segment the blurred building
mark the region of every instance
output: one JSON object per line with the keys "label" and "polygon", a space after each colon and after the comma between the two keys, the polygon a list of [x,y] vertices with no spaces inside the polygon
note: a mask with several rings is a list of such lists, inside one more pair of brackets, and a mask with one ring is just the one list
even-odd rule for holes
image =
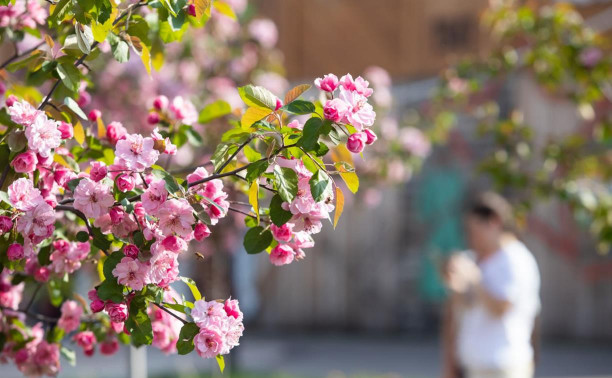
{"label": "blurred building", "polygon": [[[317,235],[317,245],[302,262],[274,270],[260,258],[257,284],[261,294],[258,320],[260,324],[304,328],[338,328],[348,330],[425,331],[437,328],[439,304],[444,294],[437,276],[444,255],[463,247],[460,208],[466,192],[487,183],[474,173],[474,163],[478,157],[492,151],[490,142],[475,137],[474,125],[464,119],[454,133],[448,146],[437,149],[420,174],[405,186],[387,190],[377,206],[368,207],[360,196],[345,212],[336,231]],[[279,27],[281,49],[285,55],[289,78],[293,80],[309,79],[327,73],[362,72],[367,66],[380,65],[394,76],[396,106],[402,109],[416,106],[428,96],[440,69],[466,55],[476,55],[486,50],[487,38],[479,28],[479,16],[488,1],[482,0],[449,1],[445,0],[383,0],[375,2],[364,0],[269,0],[260,2],[262,13],[274,19]],[[522,237],[539,262],[542,276],[543,334],[550,336],[612,340],[612,257],[599,255],[584,226],[577,223],[567,207],[558,203],[538,204],[530,216]],[[527,75],[511,79],[503,92],[502,106],[523,111],[527,124],[534,125],[538,139],[543,140],[553,133],[566,133],[576,129],[580,124],[574,105],[546,97]],[[612,2],[575,1],[587,21],[598,31],[609,34],[612,29]]]}

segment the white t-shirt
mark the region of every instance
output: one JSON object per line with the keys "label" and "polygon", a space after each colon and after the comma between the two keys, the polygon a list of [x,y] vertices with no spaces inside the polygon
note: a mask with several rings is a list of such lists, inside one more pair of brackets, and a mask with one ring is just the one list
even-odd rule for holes
{"label": "white t-shirt", "polygon": [[540,309],[539,291],[540,287],[540,277],[536,261],[524,244],[517,240],[505,245],[497,252],[479,264],[482,275],[482,285],[489,294],[497,298],[509,301],[512,307],[499,318],[489,313],[480,300],[463,310],[458,320],[458,355],[463,367],[470,369],[503,369],[531,363],[534,358],[531,337],[535,319]]}

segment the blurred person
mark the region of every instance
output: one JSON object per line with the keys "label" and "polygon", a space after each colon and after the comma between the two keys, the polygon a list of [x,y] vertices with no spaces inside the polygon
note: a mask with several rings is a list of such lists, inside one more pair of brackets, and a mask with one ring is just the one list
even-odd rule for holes
{"label": "blurred person", "polygon": [[486,192],[477,196],[468,207],[465,222],[467,238],[471,250],[453,255],[446,264],[444,275],[450,295],[445,307],[443,325],[443,378],[533,378],[536,358],[535,332],[540,306],[539,292],[540,288],[540,277],[536,260],[523,243],[511,232],[513,220],[511,207],[505,199],[494,193]]}

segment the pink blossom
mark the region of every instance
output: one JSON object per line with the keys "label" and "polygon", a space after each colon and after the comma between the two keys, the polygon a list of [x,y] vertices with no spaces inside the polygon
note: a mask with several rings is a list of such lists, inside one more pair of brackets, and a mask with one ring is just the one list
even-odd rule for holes
{"label": "pink blossom", "polygon": [[407,127],[400,130],[399,140],[403,148],[415,156],[422,158],[426,157],[429,153],[431,149],[431,143],[427,138],[419,129],[412,127]]}
{"label": "pink blossom", "polygon": [[240,321],[242,321],[243,317],[243,313],[241,312],[239,308],[239,304],[238,300],[229,298],[225,301],[224,308],[226,312],[227,316],[232,317]]}
{"label": "pink blossom", "polygon": [[0,234],[3,234],[10,231],[13,227],[13,223],[10,217],[2,215],[1,217],[0,215]]}
{"label": "pink blossom", "polygon": [[211,326],[200,330],[200,332],[195,336],[194,340],[194,344],[196,351],[201,357],[206,358],[212,358],[221,353],[225,346],[224,343],[224,339],[220,330],[216,327]]}
{"label": "pink blossom", "polygon": [[303,130],[303,126],[297,119],[292,121],[287,124],[287,127],[299,130]]}
{"label": "pink blossom", "polygon": [[100,352],[104,355],[111,355],[115,354],[118,350],[119,348],[119,344],[116,338],[112,338],[101,343],[100,346]]}
{"label": "pink blossom", "polygon": [[180,96],[176,96],[172,101],[169,108],[173,115],[176,119],[182,121],[183,124],[191,125],[197,121],[198,117],[198,113],[193,104],[189,101]]}
{"label": "pink blossom", "polygon": [[165,287],[172,282],[176,281],[179,272],[178,267],[177,254],[169,251],[163,251],[153,255],[150,261],[149,280],[153,283],[159,285],[157,286]]}
{"label": "pink blossom", "polygon": [[81,261],[87,257],[90,251],[90,244],[87,242],[82,243],[78,242],[79,243],[69,243],[67,248],[56,249],[51,255],[50,259],[52,263],[51,266],[54,272],[61,275],[66,273],[70,274],[81,268]]}
{"label": "pink blossom", "polygon": [[81,331],[74,336],[73,339],[85,352],[87,355],[87,351],[93,352],[95,343],[96,343],[96,339],[95,334],[91,331]]}
{"label": "pink blossom", "polygon": [[71,179],[76,178],[76,175],[71,171],[66,168],[58,166],[53,173],[53,178],[57,185],[62,186],[60,187],[65,187],[66,185]]}
{"label": "pink blossom", "polygon": [[32,124],[37,117],[45,114],[35,108],[29,103],[25,101],[14,101],[11,106],[7,99],[8,112],[11,117],[11,120],[16,123],[27,127]]}
{"label": "pink blossom", "polygon": [[124,193],[133,190],[135,186],[135,178],[131,175],[122,174],[116,178],[116,183],[117,187],[120,191]]}
{"label": "pink blossom", "polygon": [[208,226],[202,223],[197,223],[194,229],[194,237],[197,241],[201,241],[210,236],[211,232]]}
{"label": "pink blossom", "polygon": [[181,238],[174,235],[169,235],[162,240],[162,246],[167,250],[177,253],[183,251],[187,249],[187,244],[185,240]]}
{"label": "pink blossom", "polygon": [[[55,213],[52,207],[48,204],[40,199],[33,203],[33,207],[26,210],[24,214],[17,219],[17,230],[26,238],[32,236],[42,237],[43,239],[50,236],[49,230],[49,226],[52,227],[55,221]],[[54,231],[51,228],[51,233]]]}
{"label": "pink blossom", "polygon": [[273,224],[271,226],[271,230],[274,237],[277,241],[288,242],[290,241],[293,235],[292,229],[294,224],[288,223],[279,227]]}
{"label": "pink blossom", "polygon": [[126,213],[121,206],[115,206],[110,209],[109,215],[111,220],[112,225],[116,225],[120,223],[126,215]]}
{"label": "pink blossom", "polygon": [[126,138],[127,131],[120,122],[112,122],[107,125],[106,136],[109,141],[112,145],[116,145],[118,141]]}
{"label": "pink blossom", "polygon": [[175,155],[177,151],[177,146],[171,143],[171,141],[169,137],[163,138],[163,137],[159,132],[157,128],[155,128],[152,133],[151,136],[154,140],[155,141],[162,141],[163,143],[163,148],[157,147],[155,148],[159,151],[169,155]]}
{"label": "pink blossom", "polygon": [[97,109],[94,109],[90,111],[88,115],[88,119],[93,122],[96,122],[102,115],[101,111]]}
{"label": "pink blossom", "polygon": [[150,183],[148,188],[144,192],[141,197],[143,207],[146,212],[150,214],[154,214],[167,199],[168,193],[165,187],[165,182],[162,180],[158,180]]}
{"label": "pink blossom", "polygon": [[29,173],[34,171],[38,162],[35,152],[29,150],[18,155],[12,160],[11,165],[16,172],[21,173]]}
{"label": "pink blossom", "polygon": [[153,103],[153,107],[156,109],[161,111],[165,110],[169,103],[169,101],[167,97],[163,95],[159,95],[154,99]]}
{"label": "pink blossom", "polygon": [[275,24],[272,20],[266,19],[255,19],[249,24],[248,29],[250,35],[254,39],[264,47],[264,48],[269,49],[273,48],[276,44],[278,40],[278,30]]}
{"label": "pink blossom", "polygon": [[135,290],[140,290],[145,286],[148,268],[145,264],[140,262],[139,260],[128,257],[123,257],[113,270],[112,273],[117,279],[118,283],[122,285],[128,286]]}
{"label": "pink blossom", "polygon": [[373,89],[369,88],[369,82],[360,76],[353,80],[352,75],[346,73],[340,80],[340,85],[347,91],[351,91],[363,96],[368,97],[373,93]]}
{"label": "pink blossom", "polygon": [[294,233],[294,239],[292,243],[292,247],[295,249],[310,248],[314,247],[314,241],[310,235],[307,232],[301,231],[299,232]]}
{"label": "pink blossom", "polygon": [[310,188],[309,177],[303,177],[298,180],[298,190],[297,195],[294,199],[289,205],[289,209],[293,214],[304,213],[310,213],[316,204],[316,203],[311,193]]}
{"label": "pink blossom", "polygon": [[194,307],[191,312],[192,317],[194,321],[200,328],[207,327],[211,325],[221,324],[227,316],[223,303],[220,303],[216,301],[206,301],[202,299],[194,302]]}
{"label": "pink blossom", "polygon": [[34,279],[38,282],[39,282],[43,283],[48,281],[50,274],[50,270],[46,267],[38,267],[34,272]]}
{"label": "pink blossom", "polygon": [[34,366],[31,367],[32,370],[28,373],[24,373],[27,375],[43,375],[54,376],[58,374],[60,367],[59,357],[60,355],[58,344],[50,344],[43,340],[37,344],[35,353],[32,358]]}
{"label": "pink blossom", "polygon": [[83,178],[75,189],[74,194],[74,207],[84,213],[87,218],[98,218],[105,214],[108,214],[109,209],[114,203],[114,199],[110,187],[101,182],[95,182],[88,178]]}
{"label": "pink blossom", "polygon": [[150,112],[147,117],[147,123],[151,125],[155,125],[160,122],[161,118],[159,114],[156,112]]}
{"label": "pink blossom", "polygon": [[180,236],[185,237],[189,235],[192,231],[192,226],[195,222],[193,214],[193,209],[189,203],[184,199],[171,199],[164,202],[160,207],[158,211],[159,221],[159,227],[164,235],[169,235],[174,233]]}
{"label": "pink blossom", "polygon": [[285,265],[291,263],[294,259],[295,252],[289,245],[285,244],[280,244],[275,247],[272,250],[269,257],[271,263],[277,266]]}
{"label": "pink blossom", "polygon": [[67,123],[63,121],[62,120],[59,124],[58,129],[60,131],[62,140],[63,139],[69,139],[73,137],[74,133],[73,126],[69,123]]}
{"label": "pink blossom", "polygon": [[97,161],[93,161],[91,164],[90,177],[92,180],[98,182],[105,178],[108,172],[106,164],[102,162]]}
{"label": "pink blossom", "polygon": [[154,140],[149,137],[145,138],[138,134],[128,134],[125,139],[119,140],[116,145],[115,157],[115,164],[123,164],[129,169],[141,171],[152,166],[157,160],[159,156],[159,152],[154,149]]}
{"label": "pink blossom", "polygon": [[10,261],[20,260],[21,259],[25,257],[24,249],[22,245],[18,243],[12,243],[8,248],[7,252],[7,256]]}
{"label": "pink blossom", "polygon": [[186,178],[189,184],[200,180],[204,178],[208,177],[209,173],[207,171],[204,167],[199,167],[195,169],[193,173],[187,175]]}
{"label": "pink blossom", "polygon": [[345,116],[349,110],[349,108],[346,102],[339,98],[333,98],[335,99],[327,100],[323,108],[325,118],[330,120],[334,122],[340,122]]}
{"label": "pink blossom", "polygon": [[57,323],[58,327],[62,328],[66,333],[70,333],[78,328],[80,324],[80,319],[83,313],[83,310],[79,304],[75,301],[71,300],[67,300],[62,304],[61,309],[61,316]]}
{"label": "pink blossom", "polygon": [[97,313],[102,311],[105,307],[105,302],[99,299],[96,289],[93,289],[88,292],[88,297],[90,300],[90,308],[93,313]]}
{"label": "pink blossom", "polygon": [[43,113],[37,116],[30,125],[26,127],[25,134],[28,141],[28,145],[30,149],[35,151],[43,157],[47,157],[51,155],[51,150],[59,147],[62,141],[61,137],[61,133],[58,128],[58,122],[53,120],[48,119],[46,115]]}
{"label": "pink blossom", "polygon": [[17,310],[20,303],[22,299],[24,284],[20,283],[16,285],[12,285],[7,274],[5,269],[4,272],[0,273],[0,306],[8,309]]}
{"label": "pink blossom", "polygon": [[350,135],[347,141],[346,146],[349,151],[353,153],[358,153],[362,152],[364,148],[368,138],[366,133],[362,132],[357,132]]}
{"label": "pink blossom", "polygon": [[328,92],[334,92],[337,88],[339,84],[338,77],[331,73],[327,75],[326,75],[322,78],[317,78],[314,82],[317,87],[321,90]]}
{"label": "pink blossom", "polygon": [[125,255],[126,256],[135,259],[137,258],[140,252],[139,248],[135,245],[131,244],[129,244],[125,246],[123,251]]}
{"label": "pink blossom", "polygon": [[348,105],[348,111],[344,114],[345,121],[353,126],[360,131],[365,127],[368,127],[373,125],[376,115],[371,104],[367,103],[367,99],[364,95],[351,91],[341,88],[339,98]]}
{"label": "pink blossom", "polygon": [[304,231],[310,234],[315,234],[320,232],[322,228],[322,224],[321,220],[329,217],[328,213],[324,211],[320,207],[318,203],[311,212],[303,214],[297,214],[291,219],[294,224],[294,231]]}
{"label": "pink blossom", "polygon": [[105,306],[105,310],[109,315],[111,322],[116,323],[123,323],[127,319],[128,315],[128,311],[127,307],[125,303],[121,303],[117,304],[110,301],[108,301]]}
{"label": "pink blossom", "polygon": [[365,129],[364,129],[363,133],[365,133],[367,138],[366,143],[368,145],[370,145],[374,143],[377,139],[377,135],[371,129],[367,128]]}

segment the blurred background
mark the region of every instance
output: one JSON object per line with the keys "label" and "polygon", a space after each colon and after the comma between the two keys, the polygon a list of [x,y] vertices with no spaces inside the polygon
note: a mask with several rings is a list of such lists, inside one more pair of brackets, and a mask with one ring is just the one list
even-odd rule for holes
{"label": "blurred background", "polygon": [[[347,197],[347,208],[335,231],[326,226],[316,238],[316,245],[302,262],[276,268],[263,255],[248,256],[241,247],[242,219],[198,248],[204,258],[193,258],[184,275],[195,277],[205,296],[239,298],[246,320],[246,330],[240,346],[227,359],[226,377],[437,377],[440,373],[440,312],[446,293],[438,273],[446,256],[465,247],[461,213],[466,196],[477,189],[497,188],[515,204],[522,227],[520,237],[537,258],[542,278],[542,354],[536,377],[612,377],[612,257],[602,228],[592,231],[599,214],[590,204],[592,190],[578,193],[579,202],[546,191],[544,184],[557,180],[567,137],[583,136],[582,152],[609,142],[591,136],[598,120],[605,125],[610,115],[610,46],[605,38],[612,37],[612,1],[576,0],[567,5],[549,1],[518,2],[532,9],[532,15],[490,11],[500,2],[480,0],[263,0],[250,2],[230,1],[242,24],[215,13],[204,33],[175,48],[176,62],[169,55],[161,71],[148,80],[138,59],[125,66],[117,64],[94,91],[92,107],[115,109],[113,117],[134,128],[145,128],[151,97],[134,96],[134,92],[171,95],[188,91],[206,103],[221,98],[238,107],[240,99],[230,84],[257,83],[280,95],[295,84],[308,83],[326,73],[363,75],[375,89],[379,146],[356,163],[364,173],[359,194]],[[537,25],[527,31],[544,39],[582,23],[595,31],[579,42],[594,41],[598,52],[580,52],[581,71],[572,71],[577,82],[584,76],[607,86],[599,97],[559,96],[551,88],[565,85],[536,60],[531,62],[536,72],[510,64],[529,43],[502,40],[482,24],[485,14],[493,25],[516,22]],[[218,375],[216,366],[195,356],[164,356],[157,350],[126,352],[110,358],[80,356],[77,368],[66,366],[60,376],[105,377],[134,376],[192,377]],[[186,145],[173,163],[178,171],[206,158]],[[501,118],[511,131],[483,133],[483,125],[498,125]],[[522,132],[521,125],[529,125],[529,136],[509,144],[507,137]],[[216,138],[222,133],[209,124],[201,129],[206,138]],[[548,68],[564,64],[553,51],[545,59]],[[464,59],[490,63],[463,71]],[[563,193],[570,193],[578,179],[568,174]],[[550,29],[528,17],[554,17]],[[15,369],[0,366],[0,377],[18,376]],[[558,159],[551,163],[548,151],[555,142]],[[596,184],[609,187],[609,176],[600,174]],[[496,67],[494,59],[500,52],[506,60]],[[592,200],[600,206],[609,208],[609,202]],[[178,57],[192,57],[179,63]]]}

